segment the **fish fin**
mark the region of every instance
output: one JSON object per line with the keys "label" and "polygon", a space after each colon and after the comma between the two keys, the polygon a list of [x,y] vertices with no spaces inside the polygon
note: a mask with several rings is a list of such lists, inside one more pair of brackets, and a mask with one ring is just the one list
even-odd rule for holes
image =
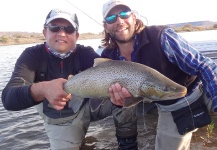
{"label": "fish fin", "polygon": [[94,59],[94,63],[93,67],[94,67],[104,62],[111,61],[111,59],[105,58],[96,58]]}
{"label": "fish fin", "polygon": [[68,77],[68,81],[72,76],[73,78],[73,75],[69,75]]}
{"label": "fish fin", "polygon": [[99,107],[105,103],[106,101],[107,100],[109,99],[101,99],[103,98],[99,99],[90,99],[89,102],[90,107],[92,113],[93,112],[99,109]]}
{"label": "fish fin", "polygon": [[143,97],[129,97],[124,99],[124,103],[123,107],[126,108],[128,108],[134,106],[143,100]]}
{"label": "fish fin", "polygon": [[72,109],[75,114],[80,108],[84,100],[84,99],[79,97],[75,97],[73,96],[71,100],[70,98],[70,101],[68,103],[68,107]]}

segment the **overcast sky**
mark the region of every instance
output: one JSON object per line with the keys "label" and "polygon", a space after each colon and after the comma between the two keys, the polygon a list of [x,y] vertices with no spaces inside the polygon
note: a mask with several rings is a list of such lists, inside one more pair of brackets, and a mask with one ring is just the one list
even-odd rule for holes
{"label": "overcast sky", "polygon": [[[102,8],[103,2],[108,0],[5,0],[1,3],[0,10],[0,18],[1,20],[0,31],[17,31],[38,32],[42,32],[44,22],[47,15],[50,10],[54,8],[61,8],[72,11],[77,13],[80,26],[79,31],[80,33],[84,33],[88,32],[97,33],[101,32],[103,29],[101,25],[102,21]],[[132,9],[137,10],[140,14],[148,19],[148,25],[170,24],[177,23],[199,21],[207,20],[212,21],[217,21],[217,7],[215,4],[215,0],[125,0],[132,5]],[[145,19],[142,20],[146,23]]]}

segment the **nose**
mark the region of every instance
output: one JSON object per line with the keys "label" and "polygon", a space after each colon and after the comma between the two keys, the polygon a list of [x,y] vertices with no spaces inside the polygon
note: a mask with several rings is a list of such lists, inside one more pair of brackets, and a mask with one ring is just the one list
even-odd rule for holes
{"label": "nose", "polygon": [[121,19],[121,18],[118,14],[117,19],[117,21],[115,22],[122,23],[123,23],[123,19]]}
{"label": "nose", "polygon": [[65,34],[66,36],[66,33],[64,29],[65,28],[60,28],[60,29],[57,34],[60,35],[64,36]]}

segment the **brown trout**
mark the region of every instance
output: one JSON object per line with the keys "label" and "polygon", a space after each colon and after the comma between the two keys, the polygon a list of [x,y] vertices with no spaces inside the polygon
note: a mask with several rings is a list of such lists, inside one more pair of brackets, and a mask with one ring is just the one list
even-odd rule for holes
{"label": "brown trout", "polygon": [[[109,88],[111,84],[118,83],[122,86],[128,89],[128,90],[132,95],[133,97],[124,101],[124,107],[130,107],[137,104],[141,101],[156,101],[171,100],[183,97],[186,95],[187,91],[186,87],[178,84],[168,78],[157,71],[156,70],[142,64],[137,63],[128,61],[123,61],[113,60],[101,58],[96,58],[94,61],[94,66],[79,73],[69,79],[64,85],[64,90],[68,93],[72,94],[73,99],[71,105],[72,109],[78,110],[82,102],[83,98],[90,98],[94,101],[99,100],[109,99]],[[99,106],[91,106],[95,109]]]}

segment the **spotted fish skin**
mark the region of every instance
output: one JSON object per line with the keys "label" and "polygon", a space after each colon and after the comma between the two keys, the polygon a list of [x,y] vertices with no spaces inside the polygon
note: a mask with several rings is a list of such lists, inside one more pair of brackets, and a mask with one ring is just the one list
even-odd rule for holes
{"label": "spotted fish skin", "polygon": [[84,98],[92,98],[96,99],[105,98],[109,98],[109,88],[111,84],[118,83],[122,86],[128,89],[128,90],[135,98],[140,97],[153,101],[168,100],[180,98],[186,95],[187,91],[186,87],[185,87],[174,82],[157,71],[147,66],[141,64],[128,61],[123,61],[113,60],[101,58],[94,59],[95,63],[94,67],[92,67],[70,78],[64,85],[64,89],[67,93],[71,93],[74,96]]}

